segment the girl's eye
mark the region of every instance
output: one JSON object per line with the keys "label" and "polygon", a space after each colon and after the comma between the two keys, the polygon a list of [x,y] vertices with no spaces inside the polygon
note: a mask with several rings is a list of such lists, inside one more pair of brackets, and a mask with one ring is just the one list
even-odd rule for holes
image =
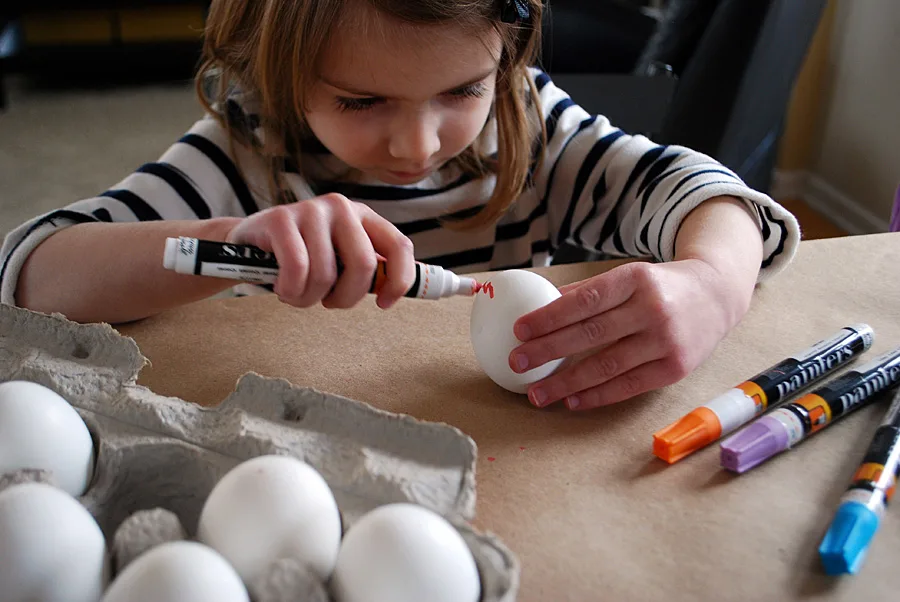
{"label": "girl's eye", "polygon": [[487,87],[481,82],[469,85],[450,92],[450,95],[458,99],[475,98],[483,98],[487,91]]}
{"label": "girl's eye", "polygon": [[358,98],[348,97],[336,97],[335,101],[338,109],[343,112],[362,112],[373,108],[380,103],[382,99],[371,97]]}
{"label": "girl's eye", "polygon": [[[384,102],[384,98],[372,97],[339,97],[334,98],[338,110],[342,112],[361,112],[373,109]],[[452,91],[448,93],[454,100],[461,100],[471,98],[482,98],[487,92],[487,88],[485,84],[478,82]]]}

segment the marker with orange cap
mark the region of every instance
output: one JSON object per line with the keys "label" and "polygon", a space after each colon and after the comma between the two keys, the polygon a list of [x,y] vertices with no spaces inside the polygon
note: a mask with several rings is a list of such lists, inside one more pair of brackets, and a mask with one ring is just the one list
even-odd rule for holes
{"label": "marker with orange cap", "polygon": [[800,392],[870,349],[874,339],[873,329],[868,324],[856,324],[844,328],[830,338],[820,341],[796,356],[787,358],[766,370],[720,395],[653,435],[653,454],[671,464],[712,443],[770,409],[774,408],[790,396]]}

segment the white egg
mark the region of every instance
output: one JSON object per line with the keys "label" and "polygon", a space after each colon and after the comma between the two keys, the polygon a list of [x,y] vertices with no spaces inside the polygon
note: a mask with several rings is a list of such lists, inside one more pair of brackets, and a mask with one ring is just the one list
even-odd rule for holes
{"label": "white egg", "polygon": [[10,381],[0,384],[0,474],[25,468],[51,470],[54,483],[73,496],[81,496],[90,484],[94,468],[94,448],[91,434],[80,415],[67,401],[54,391],[37,383],[25,381]]}
{"label": "white egg", "polygon": [[565,358],[554,360],[520,374],[513,371],[509,366],[509,358],[511,351],[523,343],[515,337],[513,328],[516,321],[522,316],[548,304],[561,296],[557,287],[538,274],[524,270],[508,270],[492,275],[475,297],[470,318],[470,338],[476,358],[483,371],[498,385],[515,393],[525,393],[529,385],[550,375],[564,362]]}
{"label": "white egg", "polygon": [[293,558],[305,563],[323,582],[331,575],[339,548],[342,528],[339,510],[327,482],[314,468],[297,458],[277,455],[267,455],[248,460],[231,469],[213,488],[201,512],[198,529],[198,539],[221,553],[235,568],[245,583],[252,583],[279,558]]}
{"label": "white egg", "polygon": [[104,535],[92,515],[74,498],[57,487],[42,483],[28,483],[13,486],[0,492],[0,600],[15,602],[98,602],[109,580],[110,565]]}
{"label": "white egg", "polygon": [[343,540],[332,580],[332,587],[336,602],[478,602],[481,591],[479,572],[473,556],[461,535],[449,522],[435,512],[416,504],[396,503],[377,507],[359,519],[348,531]]}
{"label": "white egg", "polygon": [[199,543],[187,541],[175,541],[159,545],[140,555],[119,574],[110,585],[101,602],[249,602],[249,595],[245,586],[232,566],[216,551]]}

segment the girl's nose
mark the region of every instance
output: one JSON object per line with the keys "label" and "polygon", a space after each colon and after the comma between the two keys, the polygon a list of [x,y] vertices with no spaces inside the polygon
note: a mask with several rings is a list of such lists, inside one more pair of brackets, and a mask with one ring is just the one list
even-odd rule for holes
{"label": "girl's nose", "polygon": [[411,164],[418,166],[427,164],[429,159],[439,151],[441,146],[439,133],[440,125],[438,116],[430,111],[421,111],[414,114],[402,116],[395,120],[389,143],[389,152],[393,158],[409,162]]}

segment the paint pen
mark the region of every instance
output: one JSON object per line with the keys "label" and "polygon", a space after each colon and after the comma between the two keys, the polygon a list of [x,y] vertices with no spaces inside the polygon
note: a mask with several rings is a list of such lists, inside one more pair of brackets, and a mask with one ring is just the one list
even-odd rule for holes
{"label": "paint pen", "polygon": [[827,573],[833,575],[849,573],[856,574],[861,567],[869,547],[878,529],[882,517],[893,495],[900,468],[900,395],[898,389],[883,420],[878,428],[848,489],[842,497],[832,522],[819,547],[820,558]]}
{"label": "paint pen", "polygon": [[785,405],[762,417],[722,443],[720,458],[722,466],[734,472],[743,473],[797,444],[841,418],[877,399],[877,393],[890,389],[900,383],[900,347],[879,356],[863,366],[851,370],[793,402]]}
{"label": "paint pen", "polygon": [[789,357],[713,399],[653,435],[653,454],[671,464],[712,443],[748,422],[768,409],[772,409],[789,397],[800,392],[870,349],[875,335],[868,324],[855,324],[842,329],[832,337],[818,342],[795,356]]}
{"label": "paint pen", "polygon": [[[180,273],[217,277],[259,284],[273,284],[278,276],[279,268],[275,255],[252,245],[243,245],[186,237],[166,238],[163,264],[165,268]],[[438,299],[455,295],[472,296],[480,290],[480,286],[474,279],[460,276],[439,266],[415,262],[416,271],[414,283],[404,296],[409,298],[428,299]],[[378,294],[386,281],[386,262],[379,259],[369,292]],[[343,271],[343,265],[338,260],[338,275]]]}

